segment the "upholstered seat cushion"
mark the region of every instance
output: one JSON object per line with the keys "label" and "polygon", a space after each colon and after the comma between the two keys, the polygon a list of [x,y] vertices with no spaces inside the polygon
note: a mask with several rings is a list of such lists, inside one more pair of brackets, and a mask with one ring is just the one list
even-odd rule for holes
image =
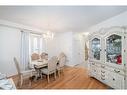
{"label": "upholstered seat cushion", "polygon": [[48,73],[48,68],[44,68],[40,71],[42,71],[42,73],[47,75]]}
{"label": "upholstered seat cushion", "polygon": [[21,75],[22,75],[24,79],[27,78],[32,77],[34,70],[27,70],[25,71],[21,71]]}
{"label": "upholstered seat cushion", "polygon": [[55,71],[53,70],[54,71],[49,71],[48,68],[43,68],[41,71],[42,73],[48,75],[49,74],[51,74]]}
{"label": "upholstered seat cushion", "polygon": [[30,74],[35,70],[27,70],[25,71],[21,71],[21,74],[25,75],[26,74]]}

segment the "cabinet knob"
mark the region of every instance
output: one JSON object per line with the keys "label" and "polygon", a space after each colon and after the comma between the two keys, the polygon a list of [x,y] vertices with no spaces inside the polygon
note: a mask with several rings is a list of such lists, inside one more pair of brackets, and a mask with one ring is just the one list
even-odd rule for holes
{"label": "cabinet knob", "polygon": [[103,73],[105,73],[105,71],[100,71]]}
{"label": "cabinet knob", "polygon": [[106,80],[105,79],[101,77],[102,80]]}
{"label": "cabinet knob", "polygon": [[115,72],[118,73],[121,71],[117,70],[114,69]]}
{"label": "cabinet knob", "polygon": [[103,68],[105,68],[105,66],[100,66]]}
{"label": "cabinet knob", "polygon": [[115,81],[114,77],[113,80],[114,81]]}
{"label": "cabinet knob", "polygon": [[105,77],[105,75],[101,74],[102,77]]}
{"label": "cabinet knob", "polygon": [[95,63],[92,63],[92,65],[95,65]]}

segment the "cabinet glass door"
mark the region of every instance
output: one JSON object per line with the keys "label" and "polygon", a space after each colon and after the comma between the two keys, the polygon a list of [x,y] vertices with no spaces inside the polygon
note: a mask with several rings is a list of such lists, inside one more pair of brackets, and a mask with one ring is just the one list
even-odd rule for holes
{"label": "cabinet glass door", "polygon": [[106,39],[106,60],[107,62],[121,65],[122,61],[122,37],[118,35],[114,34],[110,36]]}
{"label": "cabinet glass door", "polygon": [[101,51],[100,46],[101,48],[100,43],[100,39],[96,38],[95,37],[92,41],[92,57],[97,60],[100,60],[100,49]]}

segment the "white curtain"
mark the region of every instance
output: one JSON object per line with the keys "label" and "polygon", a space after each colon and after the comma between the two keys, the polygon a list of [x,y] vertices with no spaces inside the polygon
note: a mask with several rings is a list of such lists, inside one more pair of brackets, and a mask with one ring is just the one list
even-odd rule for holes
{"label": "white curtain", "polygon": [[29,38],[30,34],[31,33],[27,32],[22,31],[21,34],[21,50],[20,55],[21,53],[20,57],[21,61],[22,70],[27,70],[28,69],[29,61]]}

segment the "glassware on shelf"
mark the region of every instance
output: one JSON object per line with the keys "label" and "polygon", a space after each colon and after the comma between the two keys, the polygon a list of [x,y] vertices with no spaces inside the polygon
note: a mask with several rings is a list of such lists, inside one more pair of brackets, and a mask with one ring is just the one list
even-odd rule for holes
{"label": "glassware on shelf", "polygon": [[100,49],[101,51],[100,46],[100,39],[96,38],[95,37],[92,41],[92,55],[94,59],[99,60],[100,60]]}
{"label": "glassware on shelf", "polygon": [[109,36],[106,41],[107,46],[106,49],[106,58],[107,56],[106,61],[108,62],[118,64],[120,65],[122,62],[122,57],[121,53],[122,49],[122,41],[121,36],[114,34],[110,36]]}

